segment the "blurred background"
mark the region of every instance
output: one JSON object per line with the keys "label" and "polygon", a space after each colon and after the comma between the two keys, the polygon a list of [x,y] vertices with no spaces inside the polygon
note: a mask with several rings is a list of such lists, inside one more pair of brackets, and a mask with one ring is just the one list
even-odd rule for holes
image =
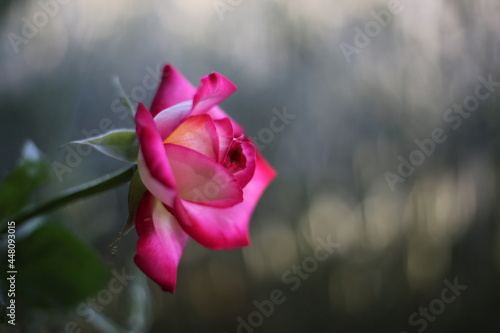
{"label": "blurred background", "polygon": [[[1,332],[308,332],[466,332],[491,333],[500,331],[500,239],[498,197],[500,102],[500,3],[494,0],[348,1],[155,0],[144,2],[126,0],[2,1],[0,16],[0,135],[1,177],[15,170],[24,142],[30,138],[45,156],[49,181],[32,199],[40,202],[67,188],[116,170],[124,165],[95,152],[73,153],[62,144],[114,128],[131,128],[134,124],[119,102],[111,80],[116,74],[133,103],[151,103],[163,64],[172,63],[193,83],[213,71],[223,74],[240,88],[221,105],[261,146],[262,152],[279,173],[259,203],[250,226],[252,246],[230,251],[213,251],[189,241],[179,268],[176,295],[165,293],[132,265],[137,237],[134,229],[120,243],[114,256],[109,250],[127,216],[127,186],[73,204],[50,215],[43,231],[23,230],[18,239],[17,326],[0,325]],[[272,118],[283,112],[291,115],[281,131],[269,131]],[[326,261],[314,256],[317,244],[334,243]],[[66,251],[50,238],[56,234],[66,240],[74,238],[75,249]],[[278,303],[272,303],[275,289],[281,296]],[[117,275],[128,276],[117,288]]]}

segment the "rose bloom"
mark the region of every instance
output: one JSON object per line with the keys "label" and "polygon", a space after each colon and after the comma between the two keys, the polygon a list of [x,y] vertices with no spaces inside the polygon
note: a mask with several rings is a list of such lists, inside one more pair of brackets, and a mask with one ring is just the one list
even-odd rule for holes
{"label": "rose bloom", "polygon": [[141,180],[147,189],[138,206],[135,223],[139,237],[134,261],[143,272],[167,291],[175,292],[177,268],[186,243],[190,237],[204,246],[213,249],[229,249],[249,245],[248,225],[253,211],[261,195],[276,174],[272,167],[265,161],[249,138],[243,134],[243,129],[217,106],[222,101],[236,90],[236,86],[220,74],[213,73],[201,79],[201,84],[197,90],[172,65],[165,65],[160,85],[149,110],[141,103],[135,116],[136,130],[140,145],[138,168]]}

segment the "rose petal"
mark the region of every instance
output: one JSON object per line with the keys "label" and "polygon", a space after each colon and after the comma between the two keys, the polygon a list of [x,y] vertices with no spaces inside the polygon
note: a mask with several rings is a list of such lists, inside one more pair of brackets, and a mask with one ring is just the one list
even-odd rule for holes
{"label": "rose petal", "polygon": [[233,175],[238,181],[241,187],[245,187],[252,178],[255,172],[256,164],[256,150],[253,144],[247,141],[243,141],[240,145],[241,145],[242,153],[245,157],[246,160],[245,167],[239,171],[233,173]]}
{"label": "rose petal", "polygon": [[199,152],[210,158],[216,162],[218,162],[219,154],[219,139],[217,131],[213,121],[211,117],[205,114],[201,114],[203,115],[191,116],[184,121],[164,142],[178,145],[186,147]]}
{"label": "rose petal", "polygon": [[138,162],[139,173],[144,184],[154,195],[165,203],[171,206],[175,195],[174,191],[176,187],[175,183],[175,179],[170,166],[165,150],[163,142],[151,115],[142,103],[140,103],[135,117],[136,125],[136,130],[140,145],[140,150]]}
{"label": "rose petal", "polygon": [[152,115],[155,116],[163,110],[182,102],[192,99],[196,92],[195,87],[179,72],[171,65],[166,65],[163,70],[162,79],[152,103],[151,110]]}
{"label": "rose petal", "polygon": [[227,115],[218,105],[220,103],[238,89],[229,79],[218,73],[213,73],[201,79],[201,84],[193,99],[193,110],[191,114],[192,115],[207,113],[215,120],[227,118],[231,121],[234,131],[239,137],[243,132],[243,128]]}
{"label": "rose petal", "polygon": [[162,111],[155,116],[154,120],[158,128],[158,130],[163,140],[165,140],[190,114],[192,107],[192,101],[187,101],[175,105]]}
{"label": "rose petal", "polygon": [[140,202],[136,217],[136,226],[139,237],[137,244],[137,253],[134,258],[136,265],[149,277],[157,283],[165,290],[174,293],[176,284],[177,269],[183,251],[189,237],[182,229],[173,215],[168,212],[160,201],[153,196],[150,192],[146,192]]}
{"label": "rose petal", "polygon": [[176,182],[179,195],[182,199],[216,207],[230,207],[242,201],[243,199],[243,193],[241,188],[236,180],[229,171],[219,164],[207,157],[194,150],[181,146],[173,144],[164,144]]}
{"label": "rose petal", "polygon": [[175,202],[175,213],[178,220],[185,232],[199,243],[209,248],[216,249],[227,249],[249,245],[248,226],[249,222],[254,209],[260,197],[265,189],[276,174],[259,153],[256,154],[256,167],[254,176],[243,190],[244,201],[232,207],[223,209],[214,207],[205,206],[177,198]]}
{"label": "rose petal", "polygon": [[219,163],[223,163],[234,137],[232,125],[230,120],[226,117],[218,120],[213,121],[218,133],[219,141],[219,160],[218,158]]}
{"label": "rose petal", "polygon": [[201,84],[193,99],[193,107],[191,115],[195,115],[205,113],[221,102],[238,89],[232,82],[220,74],[218,73],[213,73],[206,76],[201,79]]}
{"label": "rose petal", "polygon": [[[201,79],[201,86],[196,90],[177,70],[168,64],[164,70],[164,78],[152,103],[151,112],[154,116],[163,139],[164,139],[186,118],[190,115],[195,115],[207,113],[215,120],[227,118],[231,121],[235,133],[238,137],[244,132],[243,128],[232,119],[221,109],[217,105],[234,92],[237,88],[232,82],[220,74],[213,73]],[[186,109],[189,104],[191,106],[191,110]],[[177,104],[182,102],[182,106]]]}
{"label": "rose petal", "polygon": [[233,128],[234,136],[234,137],[238,137],[244,134],[244,128],[235,121],[224,112],[219,106],[215,106],[207,113],[215,120],[220,120],[226,118],[230,120]]}

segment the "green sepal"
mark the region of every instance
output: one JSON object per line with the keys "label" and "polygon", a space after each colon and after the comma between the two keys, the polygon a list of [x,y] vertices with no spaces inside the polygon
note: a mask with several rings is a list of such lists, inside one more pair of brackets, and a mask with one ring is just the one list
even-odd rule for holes
{"label": "green sepal", "polygon": [[138,206],[143,196],[146,191],[146,188],[143,183],[141,179],[138,171],[136,171],[132,177],[129,187],[128,200],[128,217],[119,235],[115,241],[109,246],[113,254],[117,251],[117,244],[122,238],[125,235],[135,226],[135,219],[137,211]]}
{"label": "green sepal", "polygon": [[121,130],[116,130],[93,137],[81,140],[71,141],[67,144],[76,144],[87,145],[92,147],[104,154],[121,161],[136,163],[137,161],[139,149],[139,144],[135,130],[127,129],[119,129]]}

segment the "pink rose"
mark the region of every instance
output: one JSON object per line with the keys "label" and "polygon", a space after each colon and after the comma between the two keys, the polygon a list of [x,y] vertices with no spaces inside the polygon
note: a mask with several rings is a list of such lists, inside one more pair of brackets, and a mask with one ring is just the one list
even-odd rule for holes
{"label": "pink rose", "polygon": [[139,104],[135,119],[140,148],[138,166],[140,177],[147,189],[139,204],[135,222],[139,238],[134,260],[138,267],[165,290],[175,292],[177,268],[188,237],[209,248],[216,249],[229,249],[249,245],[248,225],[253,211],[264,190],[276,174],[273,169],[256,150],[250,139],[244,136],[243,129],[220,109],[217,105],[236,90],[236,86],[220,74],[213,73],[201,79],[201,85],[197,90],[173,67],[168,65],[164,68],[162,80],[149,112],[143,104]]}

